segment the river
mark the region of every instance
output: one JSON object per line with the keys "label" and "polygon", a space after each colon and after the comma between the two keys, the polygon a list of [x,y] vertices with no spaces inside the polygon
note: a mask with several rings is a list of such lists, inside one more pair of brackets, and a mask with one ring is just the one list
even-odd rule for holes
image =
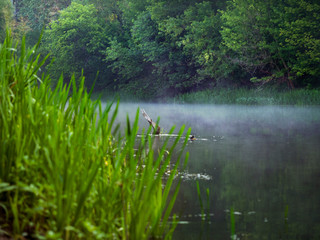
{"label": "river", "polygon": [[[160,116],[160,125],[163,131],[168,131],[175,124],[177,131],[183,124],[191,128],[196,140],[188,142],[186,149],[190,154],[187,168],[182,171],[182,182],[178,198],[173,211],[180,216],[178,225],[172,239],[240,239],[320,239],[320,107],[269,106],[203,105],[132,103],[121,103],[118,118],[125,127],[126,113],[133,120],[138,107],[143,108],[155,120]],[[147,128],[148,124],[140,113],[140,128]],[[198,195],[196,181],[199,181],[201,202]]]}

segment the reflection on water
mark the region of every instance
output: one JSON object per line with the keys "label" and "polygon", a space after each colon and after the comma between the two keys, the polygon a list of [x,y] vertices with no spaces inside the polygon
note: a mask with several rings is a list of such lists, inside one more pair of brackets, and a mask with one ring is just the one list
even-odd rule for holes
{"label": "reflection on water", "polygon": [[[124,122],[127,112],[132,120],[138,106],[143,108],[155,119],[160,116],[160,126],[168,131],[173,124],[177,126],[176,133],[183,124],[192,128],[192,133],[198,140],[188,142],[187,149],[190,154],[187,168],[181,173],[184,177],[174,211],[180,216],[180,222],[174,235],[174,239],[230,239],[231,232],[230,209],[234,209],[235,221],[235,232],[238,239],[320,239],[320,107],[278,107],[266,106],[260,107],[238,106],[145,104],[120,104],[119,118]],[[201,221],[201,209],[195,180],[199,180],[206,221]],[[141,117],[140,126],[147,128],[149,124]],[[210,192],[208,200],[206,193],[207,188]]]}

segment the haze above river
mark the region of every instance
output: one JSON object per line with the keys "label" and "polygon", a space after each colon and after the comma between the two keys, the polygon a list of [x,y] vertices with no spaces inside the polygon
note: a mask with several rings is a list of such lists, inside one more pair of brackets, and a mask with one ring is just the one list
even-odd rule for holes
{"label": "haze above river", "polygon": [[[117,120],[125,127],[126,113],[133,121],[138,107],[145,109],[154,121],[160,116],[160,125],[164,132],[168,131],[173,125],[177,126],[175,132],[184,124],[192,129],[192,133],[198,140],[188,142],[186,149],[190,154],[188,164],[182,175],[183,180],[174,210],[180,217],[180,222],[174,235],[174,239],[230,239],[232,229],[231,224],[230,211],[233,210],[235,218],[235,232],[237,239],[319,239],[320,233],[320,107],[266,106],[196,105],[132,103],[121,103]],[[199,182],[206,220],[201,222],[201,209],[196,186],[196,179]],[[148,128],[148,123],[139,112],[139,129]],[[210,192],[208,200],[206,195],[207,188]]]}

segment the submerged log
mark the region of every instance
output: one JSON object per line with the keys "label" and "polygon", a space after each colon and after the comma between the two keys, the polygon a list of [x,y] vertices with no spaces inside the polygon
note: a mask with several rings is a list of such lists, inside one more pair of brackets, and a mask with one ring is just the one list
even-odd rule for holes
{"label": "submerged log", "polygon": [[159,135],[160,133],[161,128],[158,126],[157,125],[149,116],[145,111],[144,109],[141,109],[142,114],[144,117],[149,123],[153,128],[154,130],[154,134]]}

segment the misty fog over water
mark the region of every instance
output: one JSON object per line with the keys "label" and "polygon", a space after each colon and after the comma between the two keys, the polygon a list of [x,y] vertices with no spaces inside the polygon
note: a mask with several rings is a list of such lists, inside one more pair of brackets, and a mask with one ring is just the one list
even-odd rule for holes
{"label": "misty fog over water", "polygon": [[[254,106],[232,105],[177,104],[124,103],[121,102],[117,119],[122,123],[126,123],[126,114],[133,121],[138,107],[145,109],[152,119],[156,121],[159,116],[161,118],[159,124],[165,133],[175,124],[177,131],[184,124],[187,128],[191,126],[193,135],[204,137],[210,137],[218,135],[235,136],[245,136],[262,135],[266,136],[275,134],[279,137],[296,133],[306,134],[308,130],[320,132],[320,124],[319,120],[320,114],[320,107],[269,106]],[[148,128],[148,124],[140,113],[139,122],[140,128]]]}
{"label": "misty fog over water", "polygon": [[[192,128],[192,133],[198,140],[188,142],[186,149],[190,154],[187,167],[182,173],[183,180],[174,210],[180,217],[180,222],[174,235],[174,239],[230,239],[231,232],[230,219],[230,212],[232,208],[235,215],[235,233],[239,239],[260,239],[264,237],[268,239],[297,239],[303,236],[310,239],[320,235],[320,191],[320,107],[267,106],[197,105],[170,104],[128,103],[122,103],[119,108],[118,121],[125,127],[127,113],[133,121],[138,107],[145,109],[154,121],[160,116],[159,124],[164,132],[168,132],[172,125],[176,125],[176,133],[183,124]],[[201,209],[196,187],[196,180],[199,181],[202,201],[205,206],[206,220],[201,222]],[[139,111],[139,123],[140,129],[150,127]],[[206,194],[207,188],[210,192],[208,200]]]}

